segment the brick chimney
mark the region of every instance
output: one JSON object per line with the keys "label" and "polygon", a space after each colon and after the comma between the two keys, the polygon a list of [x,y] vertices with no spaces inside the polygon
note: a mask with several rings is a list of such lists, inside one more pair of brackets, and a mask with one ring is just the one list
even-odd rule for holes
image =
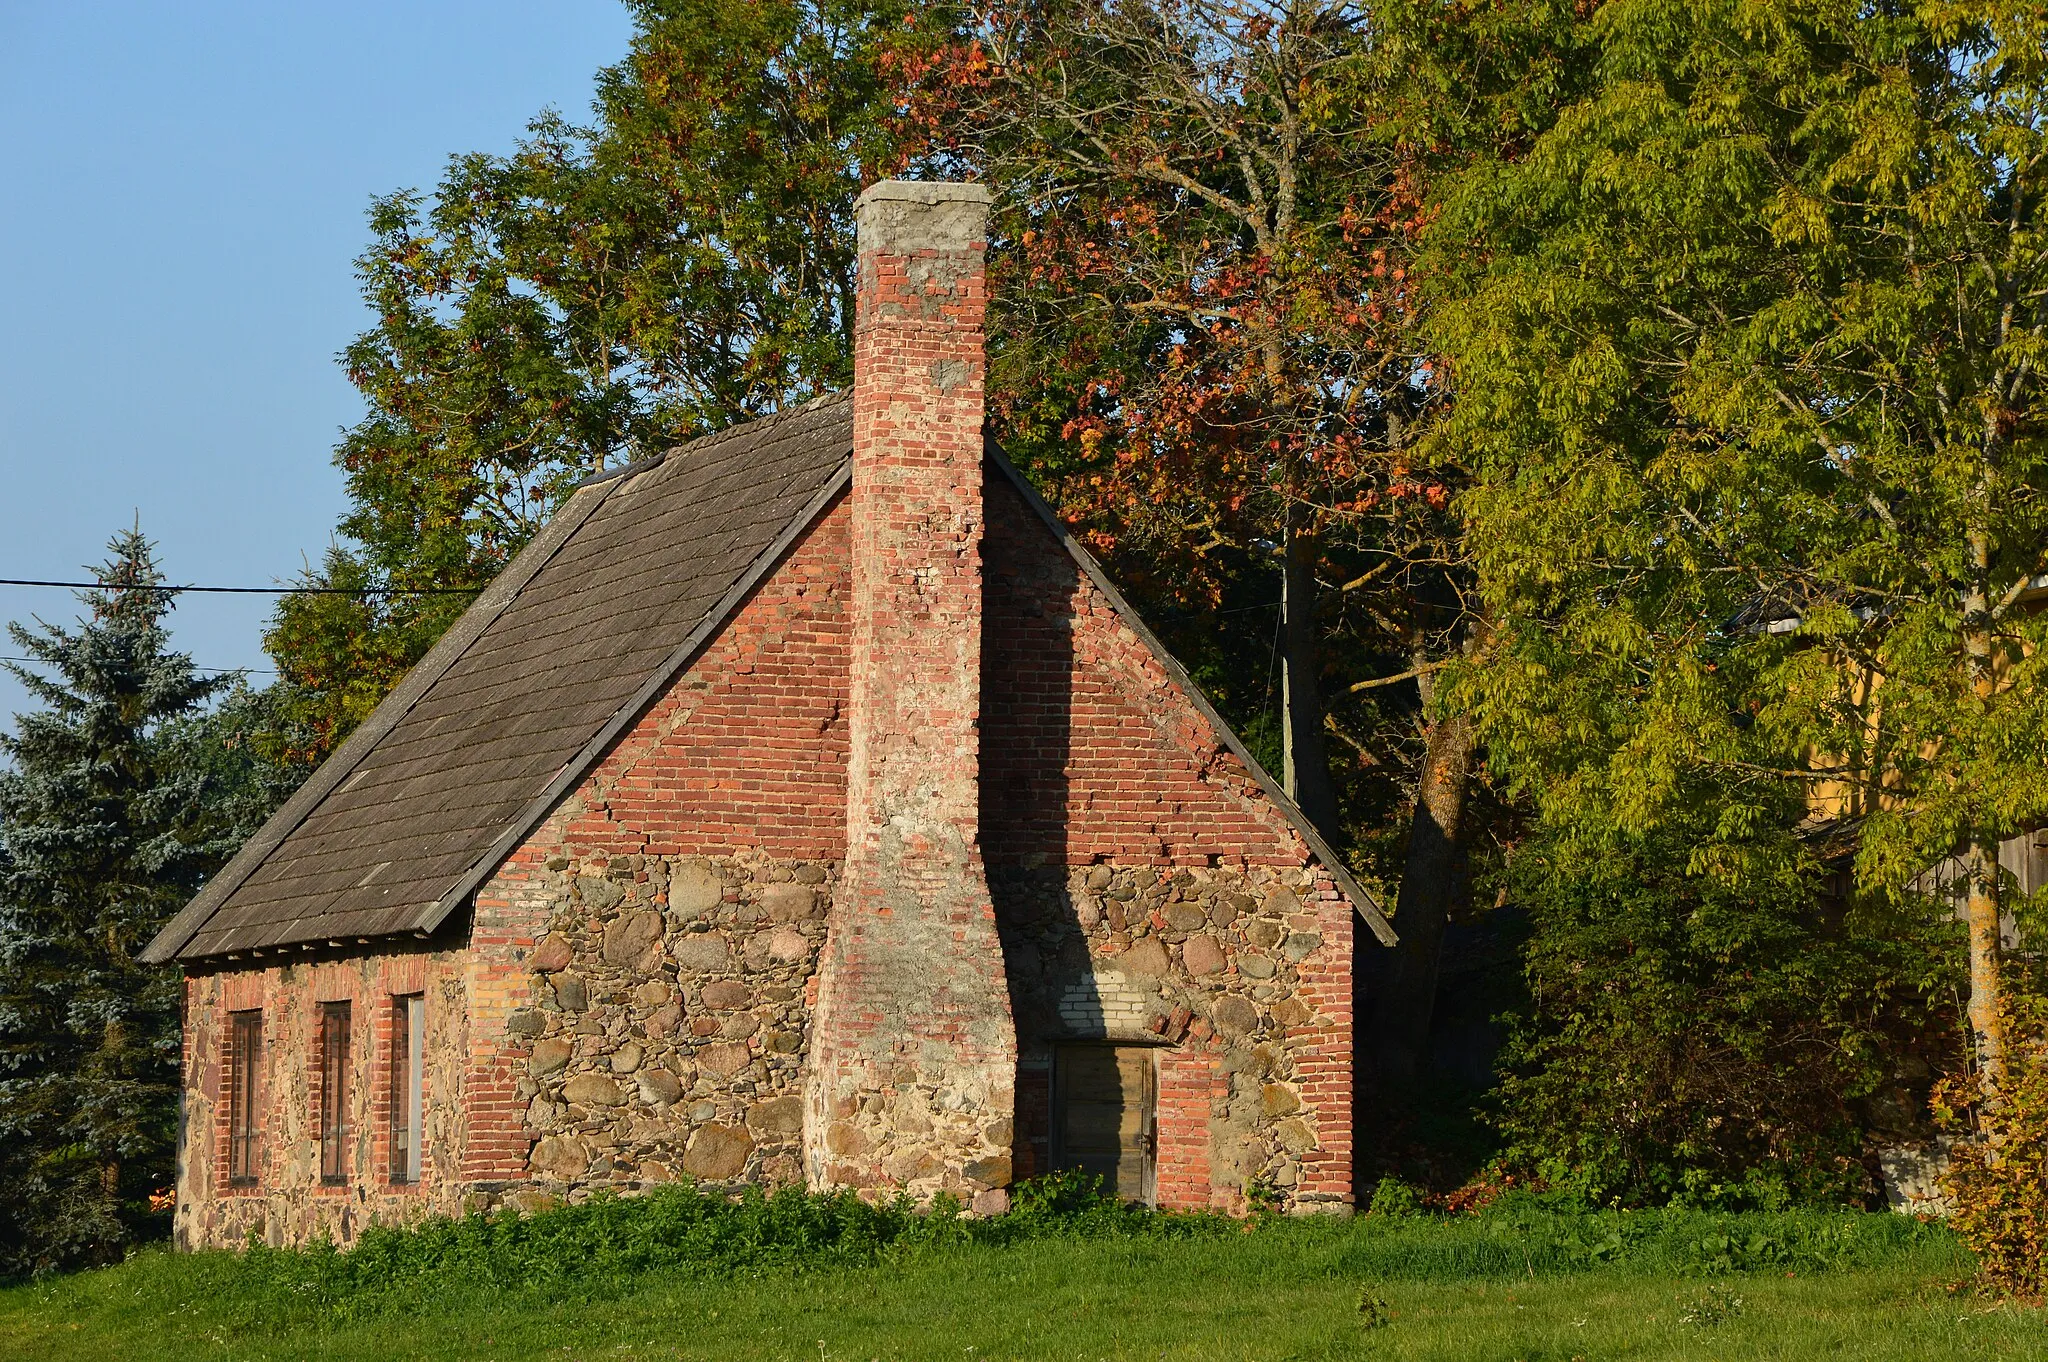
{"label": "brick chimney", "polygon": [[1015,1028],[978,837],[982,593],[985,240],[990,194],[979,184],[887,182],[870,187],[857,204],[859,288],[855,341],[852,519],[852,654],[847,856],[832,908],[810,1045],[805,1148],[807,1176],[814,1187],[902,1188],[922,1198],[945,1189],[989,1207],[1002,1203],[1010,1177],[1016,1050]]}

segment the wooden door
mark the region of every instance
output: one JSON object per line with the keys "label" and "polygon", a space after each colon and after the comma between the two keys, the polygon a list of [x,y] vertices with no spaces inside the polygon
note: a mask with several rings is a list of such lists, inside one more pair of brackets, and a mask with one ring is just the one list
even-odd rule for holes
{"label": "wooden door", "polygon": [[1127,1201],[1151,1202],[1154,1194],[1155,1109],[1156,1087],[1154,1057],[1150,1047],[1074,1044],[1059,1047],[1055,1054],[1052,1157],[1055,1168],[1076,1168],[1101,1175],[1104,1189]]}

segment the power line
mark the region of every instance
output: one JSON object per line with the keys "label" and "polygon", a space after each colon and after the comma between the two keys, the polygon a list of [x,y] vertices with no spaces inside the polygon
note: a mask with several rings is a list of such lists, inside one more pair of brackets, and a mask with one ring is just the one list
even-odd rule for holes
{"label": "power line", "polygon": [[[248,673],[281,674],[275,669],[250,667],[220,668],[194,666],[195,671],[219,674]],[[0,655],[0,662],[19,663],[44,666],[55,665],[43,659],[15,656]]]}
{"label": "power line", "polygon": [[150,590],[168,594],[192,593],[233,594],[267,594],[342,595],[346,596],[476,594],[484,588],[404,588],[396,587],[352,588],[296,586],[292,587],[239,587],[190,585],[145,587],[137,585],[125,586],[97,581],[70,581],[27,579],[0,579],[0,586],[9,586],[96,590]]}

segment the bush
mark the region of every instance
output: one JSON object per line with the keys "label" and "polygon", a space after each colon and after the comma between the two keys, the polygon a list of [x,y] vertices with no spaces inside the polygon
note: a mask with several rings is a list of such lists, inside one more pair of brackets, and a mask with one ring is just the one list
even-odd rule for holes
{"label": "bush", "polygon": [[1405,1216],[1418,1214],[1422,1208],[1422,1196],[1412,1187],[1396,1178],[1390,1176],[1381,1178],[1375,1187],[1366,1209],[1367,1216]]}
{"label": "bush", "polygon": [[1947,1125],[1967,1136],[1952,1147],[1946,1186],[1956,1205],[1949,1223],[1957,1238],[1976,1256],[1984,1281],[1997,1292],[2035,1300],[2048,1295],[2048,1043],[2042,999],[2026,999],[2005,1021],[2010,1064],[2006,1089],[1995,1106],[1977,1102],[1973,1084],[1968,1077],[1953,1078],[1941,1087],[1936,1101]]}
{"label": "bush", "polygon": [[870,1264],[888,1256],[972,1243],[1009,1243],[1035,1238],[1183,1237],[1231,1232],[1236,1223],[1212,1214],[1163,1214],[1125,1206],[1101,1193],[1099,1179],[1075,1173],[1022,1183],[1010,1213],[981,1219],[963,1217],[959,1203],[943,1197],[921,1212],[907,1197],[872,1205],[849,1192],[815,1195],[790,1187],[769,1196],[753,1188],[736,1197],[684,1183],[631,1199],[601,1194],[584,1203],[523,1215],[510,1210],[365,1230],[346,1252],[324,1243],[300,1250],[251,1246],[238,1256],[222,1255],[223,1288],[270,1308],[308,1309],[348,1317],[374,1314],[423,1295],[532,1293],[547,1297],[587,1298],[616,1293],[641,1274],[657,1272],[722,1276],[775,1269],[804,1270]]}
{"label": "bush", "polygon": [[1762,849],[1739,876],[1692,874],[1687,871],[1691,835],[1676,827],[1644,837],[1546,835],[1517,852],[1510,890],[1532,919],[1525,961],[1529,1000],[1510,1033],[1496,1108],[1511,1170],[1596,1203],[1760,1209],[1866,1203],[1874,1189],[1861,1161],[1866,1136],[1855,1101],[1885,1080],[1897,1051],[1916,1034],[1930,1034],[1918,979],[1937,952],[1905,930],[1864,932],[1825,906],[1796,848]]}
{"label": "bush", "polygon": [[1340,1256],[1341,1270],[1369,1281],[1447,1281],[1555,1276],[1599,1270],[1709,1278],[1749,1272],[1810,1273],[1853,1270],[1892,1260],[1905,1251],[1949,1240],[1946,1228],[1904,1216],[1835,1212],[1721,1212],[1670,1208],[1628,1211],[1589,1208],[1565,1195],[1507,1192],[1481,1213],[1467,1216],[1373,1216],[1357,1221]]}

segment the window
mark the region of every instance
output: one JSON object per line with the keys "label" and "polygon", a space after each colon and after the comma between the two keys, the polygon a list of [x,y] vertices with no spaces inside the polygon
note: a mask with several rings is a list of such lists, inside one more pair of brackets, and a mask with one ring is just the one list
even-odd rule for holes
{"label": "window", "polygon": [[228,1061],[227,1065],[228,1181],[230,1186],[253,1186],[257,1184],[259,1107],[258,1084],[261,1066],[262,1026],[261,1011],[238,1011],[230,1014]]}
{"label": "window", "polygon": [[350,1021],[350,1003],[343,1001],[320,1004],[320,1033],[319,1128],[321,1181],[326,1185],[345,1184],[348,1174],[348,1084]]}
{"label": "window", "polygon": [[421,995],[393,997],[390,1061],[391,1182],[395,1184],[417,1183],[421,1175],[423,1122],[425,999]]}

